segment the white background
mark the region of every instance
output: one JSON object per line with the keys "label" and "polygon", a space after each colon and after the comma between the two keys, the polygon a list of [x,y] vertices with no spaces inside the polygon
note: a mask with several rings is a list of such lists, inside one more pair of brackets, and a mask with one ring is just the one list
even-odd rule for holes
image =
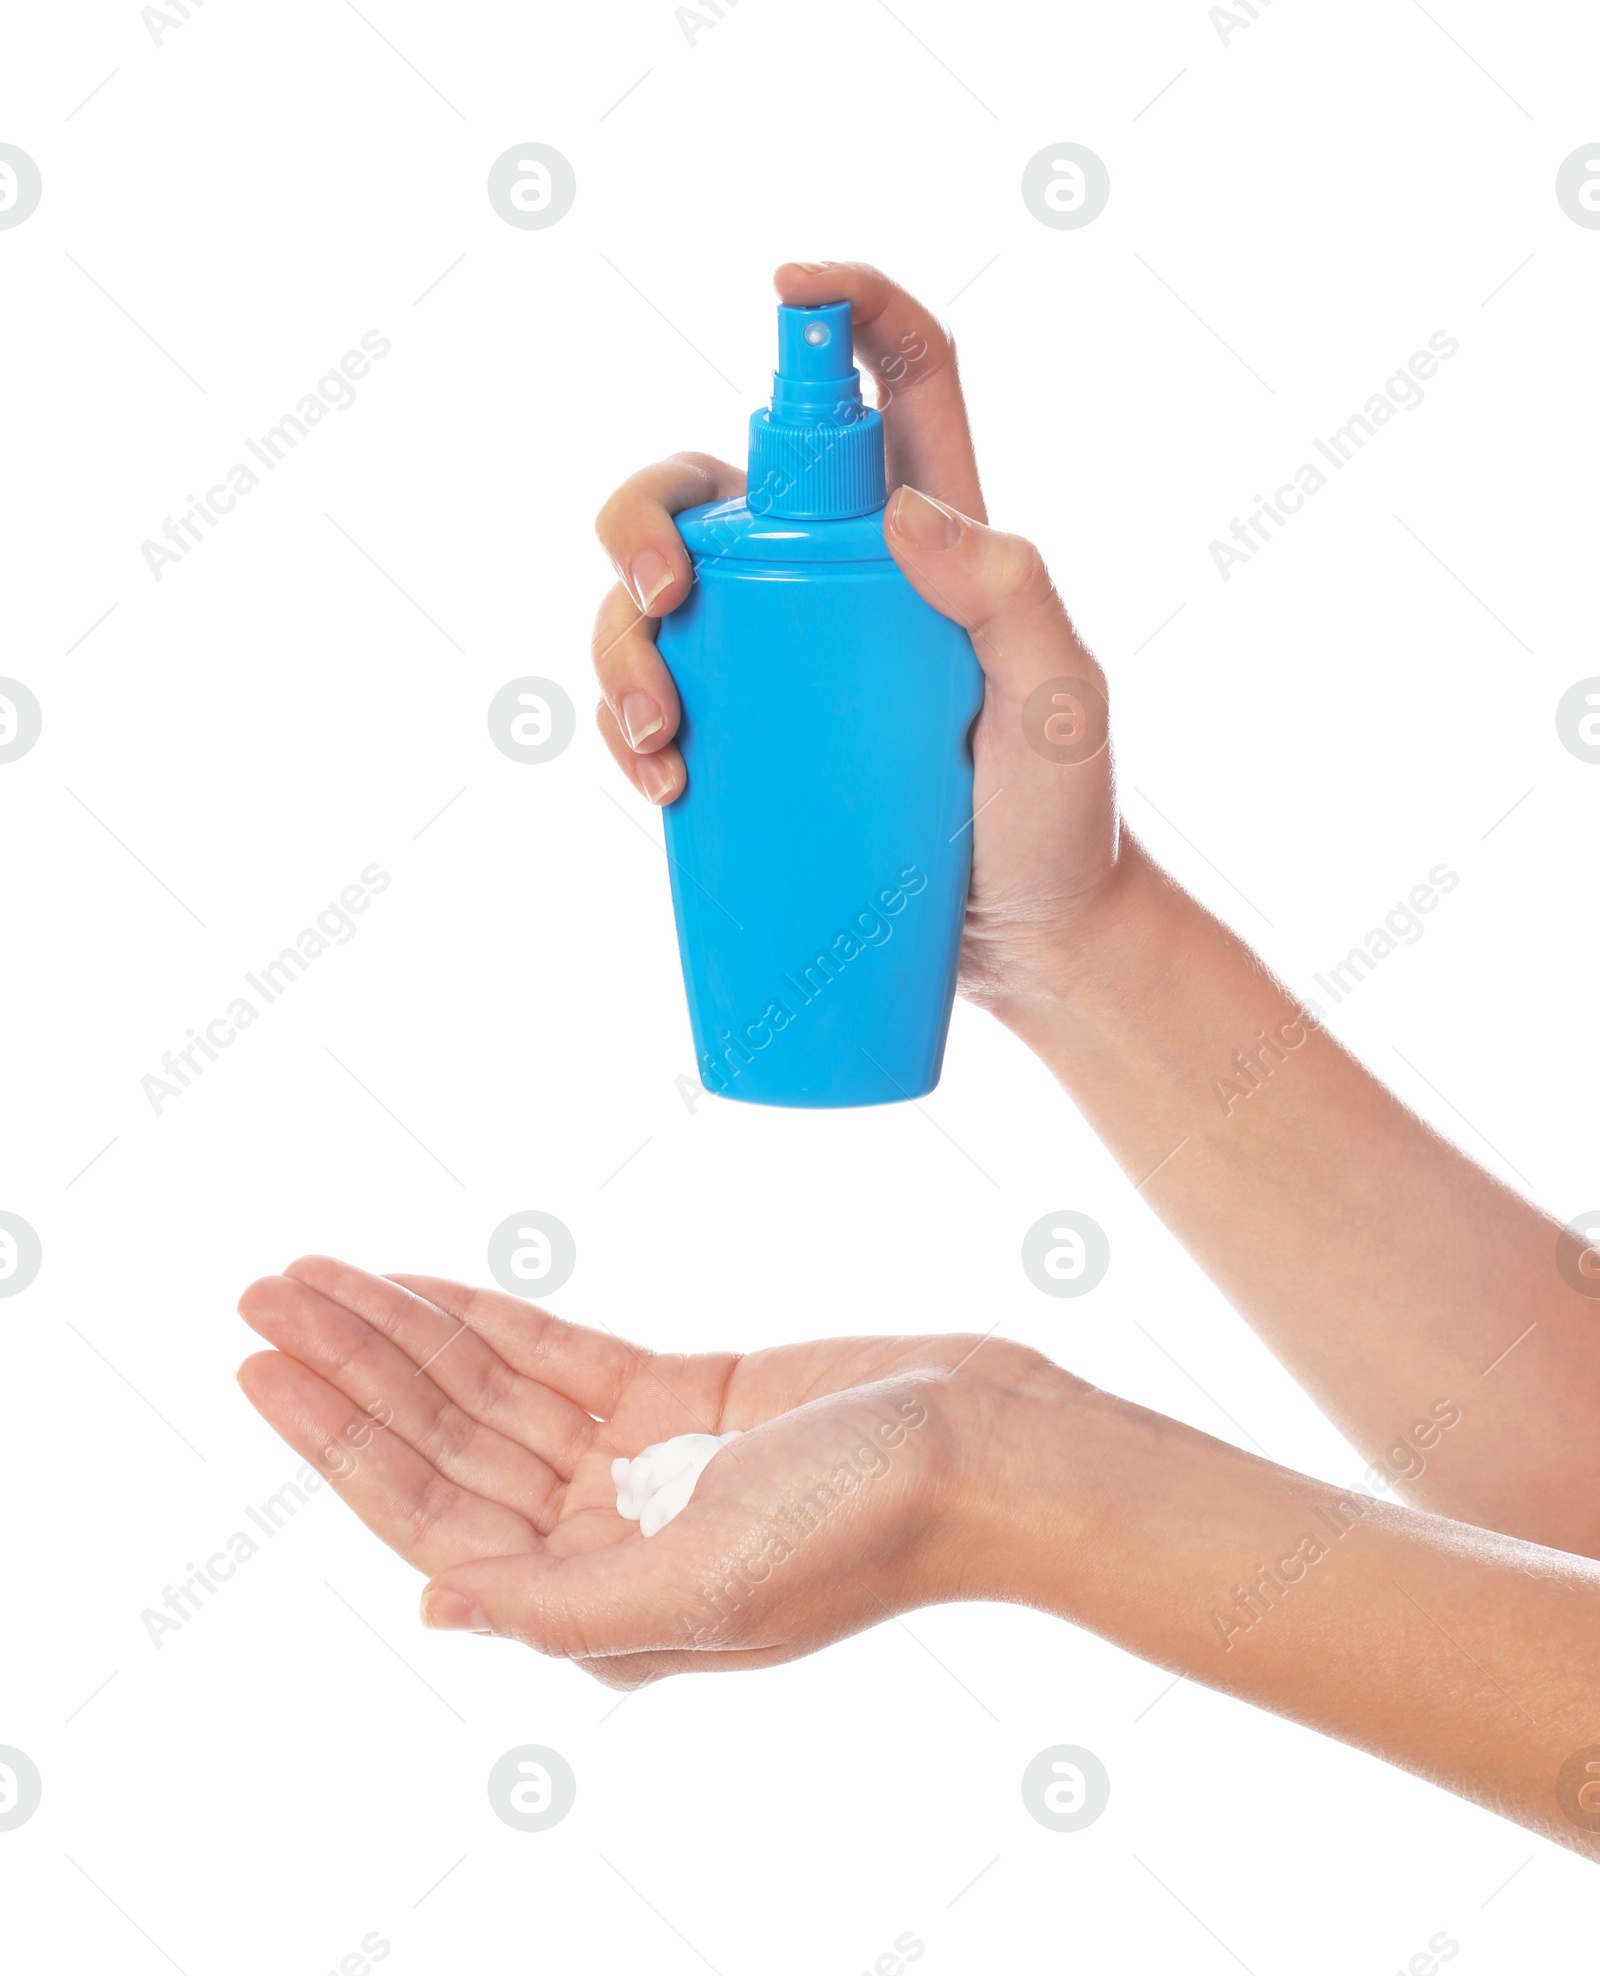
{"label": "white background", "polygon": [[[1566,1220],[1594,1200],[1594,769],[1559,747],[1555,702],[1597,663],[1593,625],[1594,308],[1600,244],[1556,205],[1556,166],[1595,135],[1600,23],[1575,3],[1517,12],[1476,0],[1280,0],[1225,45],[1198,0],[1062,9],[748,0],[690,41],[666,0],[583,7],[212,0],[156,45],[130,0],[8,12],[0,132],[42,167],[41,207],[0,241],[5,359],[5,662],[44,705],[40,745],[1,772],[7,1044],[0,1203],[40,1231],[44,1269],[0,1314],[6,1543],[0,1729],[44,1774],[42,1810],[0,1841],[0,1938],[19,1971],[324,1972],[376,1929],[394,1969],[859,1972],[909,1929],[927,1945],[921,1967],[1387,1973],[1447,1931],[1464,1973],[1575,1966],[1593,1871],[1556,1847],[1367,1758],[1019,1609],[932,1609],[778,1672],[672,1683],[626,1700],[517,1648],[418,1628],[415,1578],[325,1492],[159,1651],[139,1617],[298,1466],[234,1388],[242,1285],[307,1250],[482,1280],[489,1229],[531,1206],[571,1226],[580,1260],[555,1307],[663,1346],[756,1345],[850,1329],[1000,1327],[1119,1392],[1335,1481],[1361,1467],[1166,1234],[1036,1063],[983,1016],[958,1008],[942,1087],[924,1107],[812,1116],[681,1099],[691,1062],[656,818],[618,784],[589,721],[588,623],[608,575],[590,517],[625,472],[683,445],[737,457],[772,361],[771,266],[786,257],[869,257],[949,314],[995,518],[1039,540],[1112,685],[1127,813],[1158,854],[1303,992],[1441,860],[1461,885],[1332,1017],[1335,1029],[1440,1128]],[[155,1116],[139,1083],[374,859],[393,886],[195,1088]],[[1461,352],[1269,548],[1223,583],[1207,548],[1441,328]],[[374,328],[394,347],[338,412],[158,584],[139,549]],[[489,697],[526,672],[560,681],[581,707],[577,741],[548,767],[515,766],[488,743]],[[492,1760],[526,1742],[556,1746],[578,1773],[577,1809],[547,1835],[508,1830],[485,1800]],[[1111,1771],[1111,1809],[1079,1835],[1044,1831],[1018,1796],[1027,1759],[1057,1742],[1089,1746]],[[1019,1266],[1022,1232],[1066,1206],[1109,1231],[1110,1275],[1081,1303],[1045,1299]],[[1026,160],[1068,139],[1106,159],[1111,204],[1081,233],[1040,226],[1018,194]],[[573,161],[578,200],[548,232],[507,227],[483,191],[492,160],[536,140]]]}

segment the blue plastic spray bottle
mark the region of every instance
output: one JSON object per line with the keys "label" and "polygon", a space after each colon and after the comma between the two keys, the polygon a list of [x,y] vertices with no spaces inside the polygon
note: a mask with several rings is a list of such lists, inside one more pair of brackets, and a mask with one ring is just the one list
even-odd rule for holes
{"label": "blue plastic spray bottle", "polygon": [[800,1107],[865,1106],[922,1097],[938,1082],[952,1003],[970,867],[973,775],[968,732],[982,702],[982,677],[967,633],[916,595],[884,543],[885,472],[882,418],[864,403],[852,355],[850,304],[779,308],[779,359],[770,406],[751,417],[747,496],[685,510],[676,521],[696,567],[690,597],[660,624],[659,647],[680,692],[687,791],[664,815],[680,952],[700,1076],[708,1091],[749,1102]]}

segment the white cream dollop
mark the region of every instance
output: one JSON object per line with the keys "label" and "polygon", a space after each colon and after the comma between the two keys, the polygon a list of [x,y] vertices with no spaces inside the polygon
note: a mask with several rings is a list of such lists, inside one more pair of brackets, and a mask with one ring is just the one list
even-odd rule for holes
{"label": "white cream dollop", "polygon": [[738,1436],[739,1429],[724,1434],[688,1433],[648,1446],[636,1458],[619,1457],[612,1460],[612,1479],[617,1491],[618,1514],[640,1523],[641,1534],[649,1538],[687,1506],[700,1476],[717,1452]]}

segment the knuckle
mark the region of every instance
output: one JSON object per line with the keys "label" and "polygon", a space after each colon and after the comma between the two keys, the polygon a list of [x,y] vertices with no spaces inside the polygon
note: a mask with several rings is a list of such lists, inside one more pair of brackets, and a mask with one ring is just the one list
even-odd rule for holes
{"label": "knuckle", "polygon": [[595,532],[604,546],[625,537],[637,523],[641,502],[640,492],[634,480],[629,480],[614,490],[604,501],[595,518]]}
{"label": "knuckle", "polygon": [[594,520],[594,529],[597,536],[603,544],[612,539],[616,532],[616,522],[619,509],[620,493],[614,493],[607,498],[598,511]]}
{"label": "knuckle", "polygon": [[531,1491],[528,1517],[541,1537],[548,1537],[560,1522],[566,1498],[568,1484],[555,1472],[550,1472],[539,1480]]}
{"label": "knuckle", "polygon": [[618,673],[638,650],[640,640],[653,647],[653,637],[642,627],[638,610],[627,590],[618,582],[605,594],[598,610],[591,640],[591,660],[603,686]]}
{"label": "knuckle", "polygon": [[994,591],[1008,607],[1024,607],[1047,602],[1054,594],[1052,581],[1043,556],[1035,544],[1022,537],[995,532],[987,543],[986,572]]}
{"label": "knuckle", "polygon": [[554,1430],[549,1444],[552,1462],[558,1473],[570,1478],[578,1462],[594,1443],[596,1429],[593,1421],[584,1413],[575,1418],[563,1420]]}
{"label": "knuckle", "polygon": [[422,1434],[421,1452],[441,1468],[458,1465],[479,1430],[476,1422],[453,1402],[444,1401]]}
{"label": "knuckle", "polygon": [[497,1358],[487,1354],[471,1375],[471,1391],[468,1403],[470,1412],[480,1419],[495,1420],[514,1410],[512,1403],[520,1383],[514,1373]]}
{"label": "knuckle", "polygon": [[369,1332],[365,1335],[341,1335],[326,1341],[323,1346],[327,1371],[341,1391],[353,1394],[352,1389],[364,1387],[380,1393],[384,1385],[382,1377],[384,1355],[378,1339]]}
{"label": "knuckle", "polygon": [[597,609],[590,640],[590,652],[592,662],[598,671],[611,642],[609,626],[612,611],[615,586],[602,597]]}
{"label": "knuckle", "polygon": [[358,1383],[358,1375],[368,1367],[373,1356],[362,1344],[341,1340],[327,1345],[325,1361],[327,1373],[341,1390],[347,1390]]}
{"label": "knuckle", "polygon": [[408,1548],[416,1551],[424,1545],[446,1514],[453,1488],[442,1475],[432,1474],[423,1483],[415,1499],[408,1508],[406,1516]]}
{"label": "knuckle", "polygon": [[948,331],[933,318],[927,317],[901,335],[894,347],[886,351],[875,360],[873,369],[880,382],[893,393],[906,393],[957,366],[956,346]]}
{"label": "knuckle", "polygon": [[[537,1328],[527,1337],[523,1348],[526,1358],[527,1376],[541,1383],[558,1384],[563,1355],[569,1344],[570,1327],[561,1320],[535,1306],[528,1306],[530,1313],[541,1320]],[[550,1380],[544,1379],[547,1367],[551,1372]]]}

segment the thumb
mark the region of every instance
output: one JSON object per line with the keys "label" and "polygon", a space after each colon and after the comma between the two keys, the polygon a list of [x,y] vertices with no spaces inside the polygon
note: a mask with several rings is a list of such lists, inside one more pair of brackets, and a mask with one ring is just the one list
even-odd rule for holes
{"label": "thumb", "polygon": [[560,1559],[539,1552],[479,1560],[440,1572],[422,1591],[422,1622],[431,1629],[485,1632],[514,1639],[549,1656],[577,1659],[653,1650],[679,1643],[672,1623],[680,1601],[665,1560],[656,1545],[635,1541]]}
{"label": "thumb", "polygon": [[[989,744],[1013,775],[1026,770],[1035,778],[1041,763],[1057,768],[1097,762],[1108,777],[1109,718],[1104,675],[1075,630],[1038,549],[1023,538],[995,530],[904,484],[887,503],[884,540],[904,574],[926,602],[967,629],[986,679],[985,713]],[[1075,793],[1080,803],[1089,792],[1080,786]]]}
{"label": "thumb", "polygon": [[929,604],[967,629],[987,683],[986,705],[1014,751],[1023,743],[1044,761],[1056,766],[1088,763],[1105,750],[1109,726],[1104,676],[1075,630],[1038,549],[1023,538],[994,530],[906,484],[896,491],[885,512],[884,540],[910,583]]}
{"label": "thumb", "polygon": [[539,1553],[475,1561],[440,1573],[425,1586],[420,1601],[421,1622],[430,1629],[502,1634],[536,1644],[533,1636],[546,1630],[549,1586],[557,1571],[556,1562]]}
{"label": "thumb", "polygon": [[[973,735],[974,805],[973,888],[989,931],[968,956],[996,993],[1008,966],[1030,978],[1049,971],[1049,933],[1096,895],[1116,862],[1117,828],[1106,684],[1101,669],[1079,639],[1036,546],[991,528],[904,484],[886,506],[883,536],[900,569],[926,602],[967,629],[986,681],[983,711]],[[1004,962],[1004,927],[1011,923],[1034,959],[1026,961],[1021,946]]]}

